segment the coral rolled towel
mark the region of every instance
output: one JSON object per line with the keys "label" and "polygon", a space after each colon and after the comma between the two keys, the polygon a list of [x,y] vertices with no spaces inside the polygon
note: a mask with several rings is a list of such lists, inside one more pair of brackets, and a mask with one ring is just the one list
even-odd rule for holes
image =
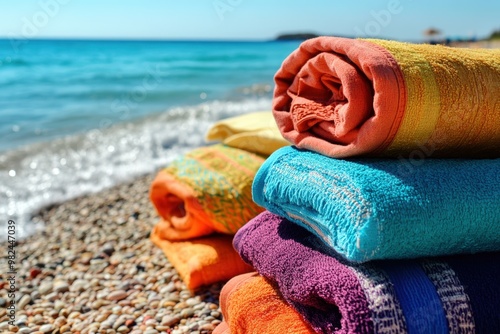
{"label": "coral rolled towel", "polygon": [[491,157],[500,157],[500,49],[466,49],[378,40],[359,40],[331,37],[320,37],[306,41],[283,62],[282,66],[275,76],[276,87],[274,93],[273,112],[279,128],[285,138],[299,147],[313,150],[332,157],[345,157],[359,155],[402,156]]}
{"label": "coral rolled towel", "polygon": [[170,241],[162,239],[158,236],[158,228],[154,228],[151,237],[152,242],[161,249],[170,262],[175,268],[186,285],[188,289],[193,290],[201,286],[212,284],[216,282],[227,280],[237,275],[252,271],[251,267],[243,262],[232,246],[232,236],[227,235],[215,234],[205,237],[184,241]]}
{"label": "coral rolled towel", "polygon": [[241,150],[221,145],[214,145],[193,150],[172,163],[165,169],[159,172],[152,184],[150,190],[150,198],[161,218],[156,227],[156,232],[161,239],[170,240],[184,240],[210,234],[214,232],[233,234],[244,224],[263,210],[252,201],[251,192],[251,185],[256,172],[263,161],[263,157]]}
{"label": "coral rolled towel", "polygon": [[261,276],[255,273],[249,273],[235,277],[228,282],[221,291],[220,302],[224,320],[215,330],[214,334],[261,334],[270,333],[309,334],[315,333],[312,329],[292,307],[287,304],[277,290],[277,288]]}

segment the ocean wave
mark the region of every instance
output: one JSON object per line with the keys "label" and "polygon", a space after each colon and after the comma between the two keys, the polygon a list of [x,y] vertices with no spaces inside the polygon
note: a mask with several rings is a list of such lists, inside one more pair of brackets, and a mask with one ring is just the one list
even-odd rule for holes
{"label": "ocean wave", "polygon": [[21,238],[37,232],[42,226],[31,221],[31,216],[42,207],[67,200],[86,193],[95,192],[146,173],[150,173],[168,164],[174,158],[192,148],[205,145],[204,135],[211,124],[220,119],[252,111],[270,109],[271,99],[263,98],[238,102],[222,101],[213,101],[192,106],[175,108],[131,122],[102,127],[82,134],[70,136],[47,142],[34,144],[0,154],[0,216],[15,220]]}

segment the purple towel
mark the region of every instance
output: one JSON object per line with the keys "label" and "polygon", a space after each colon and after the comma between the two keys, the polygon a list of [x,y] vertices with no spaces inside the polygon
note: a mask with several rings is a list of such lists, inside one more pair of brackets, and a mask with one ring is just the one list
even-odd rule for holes
{"label": "purple towel", "polygon": [[318,333],[492,333],[492,330],[500,328],[500,294],[498,253],[487,253],[463,256],[402,261],[380,261],[361,264],[347,263],[328,249],[310,232],[280,217],[266,211],[255,218],[238,231],[234,240],[234,246],[244,260],[253,266],[261,275],[276,282],[286,301],[293,306]]}

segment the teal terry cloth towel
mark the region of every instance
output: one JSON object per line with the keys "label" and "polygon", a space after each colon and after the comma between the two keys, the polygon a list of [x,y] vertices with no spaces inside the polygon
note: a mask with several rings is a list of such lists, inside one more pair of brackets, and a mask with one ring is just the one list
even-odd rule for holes
{"label": "teal terry cloth towel", "polygon": [[412,164],[399,160],[363,159],[341,160],[326,157],[314,152],[300,150],[294,147],[286,147],[277,151],[268,158],[257,173],[253,185],[253,200],[270,211],[304,227],[315,234],[337,253],[351,261],[362,262],[377,259],[394,259],[500,250],[500,159],[488,160],[422,160]]}

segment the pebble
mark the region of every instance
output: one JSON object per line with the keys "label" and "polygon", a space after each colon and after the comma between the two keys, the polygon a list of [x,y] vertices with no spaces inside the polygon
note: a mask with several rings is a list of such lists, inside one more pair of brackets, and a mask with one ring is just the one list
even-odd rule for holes
{"label": "pebble", "polygon": [[69,287],[68,283],[64,282],[59,282],[55,284],[53,288],[55,293],[63,293],[69,291]]}
{"label": "pebble", "polygon": [[[23,255],[23,263],[19,269],[19,276],[29,278],[18,282],[18,327],[9,328],[6,311],[1,305],[9,301],[0,286],[0,323],[0,333],[72,334],[114,334],[159,334],[210,333],[221,320],[222,316],[217,302],[222,284],[214,284],[195,293],[188,290],[173,267],[158,248],[148,239],[152,228],[157,223],[158,217],[148,198],[148,191],[154,175],[148,175],[127,184],[120,185],[100,193],[86,196],[44,209],[33,218],[46,226],[45,232],[30,237],[18,245],[18,252]],[[0,267],[6,267],[5,258],[0,257]],[[34,267],[41,268],[40,272],[32,271]]]}
{"label": "pebble", "polygon": [[194,310],[191,308],[185,308],[187,309],[182,309],[181,313],[180,314],[181,316],[185,318],[190,317],[194,315]]}
{"label": "pebble", "polygon": [[70,288],[71,291],[79,292],[83,292],[84,291],[90,287],[90,283],[89,282],[85,280],[78,279],[74,281]]}
{"label": "pebble", "polygon": [[25,308],[26,304],[27,306],[31,300],[31,296],[29,295],[23,295],[19,301],[17,305],[17,308],[21,310]]}
{"label": "pebble", "polygon": [[122,290],[117,290],[115,291],[114,291],[108,295],[107,299],[113,301],[118,301],[124,299],[128,296],[128,293],[126,291]]}
{"label": "pebble", "polygon": [[52,282],[46,282],[42,283],[38,289],[38,290],[41,295],[45,295],[51,292],[53,288],[53,286]]}
{"label": "pebble", "polygon": [[36,290],[31,293],[31,298],[32,300],[36,300],[42,297],[41,296],[41,295],[39,291]]}
{"label": "pebble", "polygon": [[39,329],[42,333],[48,333],[54,330],[54,326],[51,324],[44,324],[46,325],[42,325]]}
{"label": "pebble", "polygon": [[70,325],[66,325],[68,324],[61,326],[59,330],[61,332],[59,333],[64,333],[70,331],[71,328]]}

